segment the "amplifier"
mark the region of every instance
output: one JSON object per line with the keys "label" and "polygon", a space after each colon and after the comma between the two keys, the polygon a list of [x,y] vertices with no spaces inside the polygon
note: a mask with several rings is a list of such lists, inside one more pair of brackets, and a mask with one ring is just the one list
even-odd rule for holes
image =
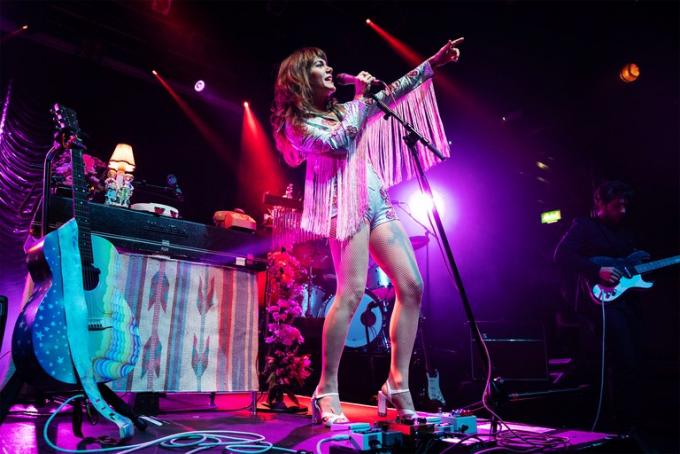
{"label": "amplifier", "polygon": [[[174,259],[193,261],[215,265],[244,267],[255,270],[264,270],[267,264],[266,255],[271,246],[271,240],[268,236],[257,233],[237,231],[151,213],[89,202],[91,233],[108,239],[118,250],[135,253],[164,255]],[[54,229],[72,217],[72,203],[70,198],[52,196],[49,205],[49,228]]]}
{"label": "amplifier", "polygon": [[[507,381],[548,381],[548,373],[547,356],[544,330],[542,324],[537,322],[482,321],[478,324],[482,338],[485,342],[491,356],[492,368],[492,377],[501,377]],[[471,367],[473,380],[484,380],[486,367],[483,363],[477,344],[470,330],[471,346]]]}

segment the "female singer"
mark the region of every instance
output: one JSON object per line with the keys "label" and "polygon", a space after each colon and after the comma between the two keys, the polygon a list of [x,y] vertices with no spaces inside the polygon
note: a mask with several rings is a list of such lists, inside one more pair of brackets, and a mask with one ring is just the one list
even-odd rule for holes
{"label": "female singer", "polygon": [[[374,100],[367,95],[375,78],[364,70],[355,77],[355,99],[341,105],[334,97],[333,69],[329,66],[324,52],[317,48],[303,48],[294,52],[281,63],[276,82],[271,120],[277,147],[289,165],[296,166],[307,160],[305,192],[301,228],[307,234],[328,238],[337,278],[335,301],[324,322],[322,342],[322,366],[320,380],[312,397],[313,422],[328,425],[348,422],[340,406],[338,391],[338,368],[352,317],[364,294],[366,283],[369,253],[392,281],[396,292],[396,300],[390,324],[391,364],[388,378],[378,393],[379,414],[385,414],[387,402],[397,409],[400,419],[416,416],[409,388],[409,365],[417,330],[423,287],[423,283],[415,258],[413,248],[390,202],[385,188],[416,175],[415,169],[394,125],[383,120],[371,122],[371,116],[379,112]],[[417,129],[430,132],[432,142],[448,156],[448,144],[439,117],[431,81],[435,69],[460,58],[458,46],[464,38],[448,41],[435,55],[375,95],[383,101],[394,103]],[[421,160],[425,169],[434,164],[434,159],[421,150]]]}

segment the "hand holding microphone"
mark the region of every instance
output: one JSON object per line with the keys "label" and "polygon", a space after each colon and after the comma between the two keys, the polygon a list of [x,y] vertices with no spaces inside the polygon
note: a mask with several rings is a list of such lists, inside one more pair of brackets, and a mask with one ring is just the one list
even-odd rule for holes
{"label": "hand holding microphone", "polygon": [[361,71],[356,77],[345,73],[340,73],[336,75],[336,82],[340,85],[355,85],[355,98],[367,94],[371,87],[372,86],[385,86],[386,84],[382,81],[374,77],[369,73],[365,71]]}

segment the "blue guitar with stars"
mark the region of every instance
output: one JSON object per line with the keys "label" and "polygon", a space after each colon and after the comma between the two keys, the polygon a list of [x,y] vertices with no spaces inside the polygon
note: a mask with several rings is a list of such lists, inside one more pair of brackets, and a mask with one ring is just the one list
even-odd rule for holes
{"label": "blue guitar with stars", "polygon": [[52,110],[57,126],[57,137],[63,152],[71,152],[73,205],[74,218],[45,236],[27,252],[27,264],[35,287],[15,326],[12,343],[12,355],[17,371],[26,381],[42,388],[59,390],[80,384],[97,410],[104,416],[118,425],[121,437],[128,438],[135,432],[130,420],[118,414],[110,408],[100,394],[96,384],[123,378],[132,371],[140,353],[140,340],[137,323],[123,295],[114,285],[119,253],[108,240],[90,233],[88,194],[82,157],[84,146],[78,137],[79,129],[75,112],[56,103]]}

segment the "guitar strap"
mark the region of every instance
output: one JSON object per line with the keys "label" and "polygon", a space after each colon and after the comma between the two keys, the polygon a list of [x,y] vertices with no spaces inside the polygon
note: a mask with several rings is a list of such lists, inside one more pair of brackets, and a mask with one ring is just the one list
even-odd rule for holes
{"label": "guitar strap", "polygon": [[71,220],[57,230],[61,254],[64,303],[64,310],[66,322],[67,339],[72,360],[76,373],[86,394],[94,407],[103,417],[117,425],[121,439],[126,439],[134,436],[134,427],[131,420],[119,414],[110,407],[100,393],[94,375],[91,356],[87,340],[88,326],[88,312],[83,283],[82,266],[78,245],[78,227],[75,220]]}

